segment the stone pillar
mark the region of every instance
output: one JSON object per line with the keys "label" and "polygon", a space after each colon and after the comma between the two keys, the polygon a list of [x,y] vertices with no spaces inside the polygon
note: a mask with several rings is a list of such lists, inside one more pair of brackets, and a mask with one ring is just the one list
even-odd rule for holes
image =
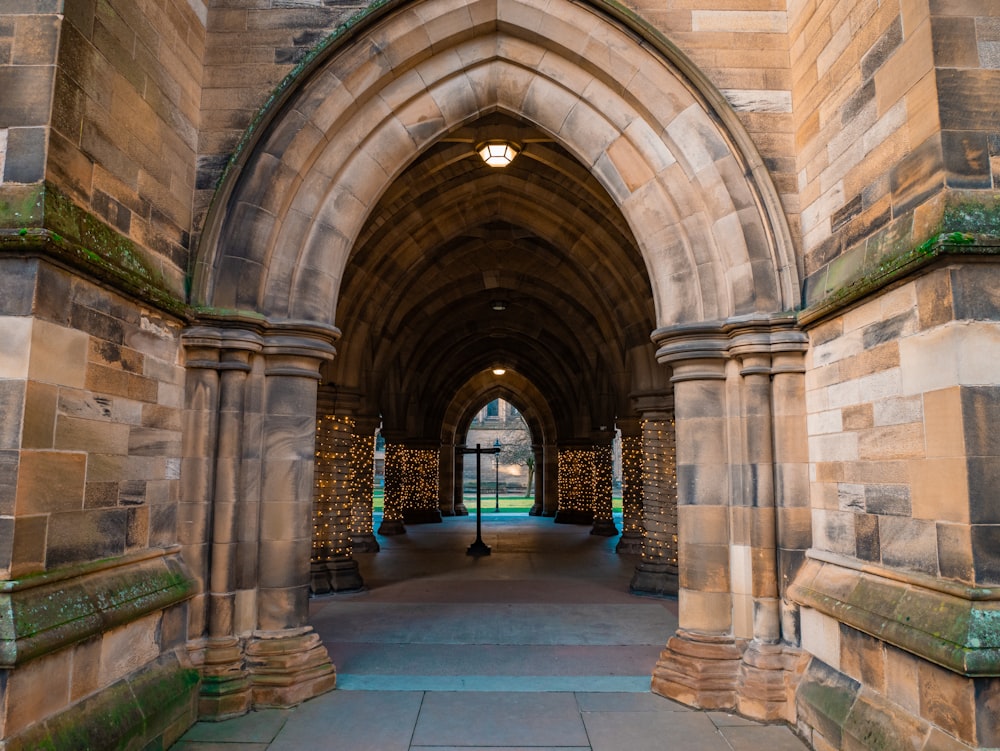
{"label": "stone pillar", "polygon": [[[469,516],[469,511],[465,503],[464,494],[464,468],[465,454],[460,457],[456,455],[453,461],[453,486],[452,490],[453,494],[455,513],[458,516]],[[458,450],[456,445],[452,450]]]}
{"label": "stone pillar", "polygon": [[733,635],[733,599],[730,572],[730,466],[725,354],[703,347],[696,350],[698,357],[682,359],[687,353],[669,361],[673,371],[677,457],[679,564],[679,627],[676,634],[670,638],[653,672],[652,691],[704,709],[733,708],[736,702],[736,681],[745,642]]}
{"label": "stone pillar", "polygon": [[324,647],[307,622],[314,486],[317,386],[321,362],[334,356],[328,333],[303,329],[269,331],[264,342],[263,422],[260,448],[261,470],[260,544],[258,562],[257,627],[246,644],[246,657],[253,688],[253,700],[256,707],[292,705],[335,687],[335,672]]}
{"label": "stone pillar", "polygon": [[593,474],[592,478],[594,503],[594,521],[591,534],[609,537],[618,535],[619,531],[614,523],[613,514],[613,459],[611,443],[614,437],[612,433],[604,436],[604,441],[599,444],[595,444],[592,450],[593,454]]}
{"label": "stone pillar", "polygon": [[636,418],[618,419],[618,427],[621,432],[622,450],[622,469],[623,481],[622,486],[623,524],[622,534],[615,551],[621,554],[641,554],[644,535],[643,515],[643,481],[642,420]]}
{"label": "stone pillar", "polygon": [[[240,549],[247,542],[256,547],[256,504],[245,493],[243,469],[247,391],[252,358],[262,349],[262,339],[256,331],[199,328],[190,330],[184,335],[187,355],[186,416],[183,468],[185,503],[181,504],[182,518],[192,523],[180,525],[184,555],[193,564],[202,582],[202,593],[191,613],[190,634],[204,636],[192,643],[202,676],[199,700],[200,716],[223,718],[244,714],[252,704],[251,680],[245,667],[237,613],[237,599],[242,588]],[[247,523],[254,527],[246,534]]]}
{"label": "stone pillar", "polygon": [[558,490],[559,496],[558,509],[554,519],[555,523],[578,524],[592,524],[594,519],[594,454],[592,446],[588,443],[576,442],[560,446],[558,450]]}
{"label": "stone pillar", "polygon": [[441,516],[455,516],[455,488],[456,474],[455,467],[456,463],[455,446],[452,442],[441,446],[439,452],[439,477],[438,481],[439,491],[439,507]]}
{"label": "stone pillar", "polygon": [[544,453],[543,446],[536,444],[531,446],[534,459],[534,500],[529,512],[529,516],[542,516],[544,508]]}
{"label": "stone pillar", "polygon": [[559,500],[558,447],[552,444],[543,445],[542,480],[544,486],[542,514],[543,517],[555,517],[558,510]]}
{"label": "stone pillar", "polygon": [[316,433],[315,506],[313,520],[313,540],[310,589],[315,594],[358,590],[364,587],[357,563],[353,558],[352,523],[354,468],[351,460],[354,443],[354,420],[350,417],[327,414],[321,399]]}
{"label": "stone pillar", "polygon": [[374,465],[375,459],[375,432],[379,424],[378,418],[363,416],[356,418],[351,451],[352,470],[351,475],[351,539],[353,551],[357,553],[379,552],[380,548],[374,533],[373,520]]}
{"label": "stone pillar", "polygon": [[[793,479],[795,453],[801,460],[804,449],[804,400],[796,406],[791,400],[803,398],[801,352],[787,352],[774,355],[751,350],[740,354],[742,421],[745,454],[742,477],[742,501],[734,510],[734,528],[743,531],[743,540],[734,540],[733,550],[738,552],[744,562],[743,567],[734,571],[734,590],[753,599],[748,605],[752,637],[743,656],[738,678],[737,709],[743,714],[757,719],[795,721],[794,687],[805,666],[804,654],[793,644],[783,644],[783,635],[797,640],[797,627],[789,634],[783,627],[778,561],[779,532],[779,511],[776,478],[782,478],[781,499],[788,499],[805,489]],[[777,419],[778,414],[798,416],[799,420]],[[780,461],[786,472],[776,474],[775,465]],[[745,579],[742,587],[735,580],[741,573]],[[795,544],[809,544],[802,539]]]}
{"label": "stone pillar", "polygon": [[678,594],[678,509],[675,429],[669,394],[640,399],[635,406],[643,413],[641,444],[642,477],[641,481],[643,534],[640,552],[641,557],[630,584],[630,591],[637,594],[662,596]]}
{"label": "stone pillar", "polygon": [[418,440],[410,439],[402,450],[397,450],[397,460],[402,463],[403,470],[400,487],[402,511],[405,524],[441,523],[439,482],[440,472],[439,466],[441,447],[439,440]]}
{"label": "stone pillar", "polygon": [[384,492],[382,521],[378,530],[378,534],[388,536],[404,534],[405,530],[403,514],[405,471],[405,446],[394,437],[390,437],[383,428],[382,435],[385,440],[384,463]]}

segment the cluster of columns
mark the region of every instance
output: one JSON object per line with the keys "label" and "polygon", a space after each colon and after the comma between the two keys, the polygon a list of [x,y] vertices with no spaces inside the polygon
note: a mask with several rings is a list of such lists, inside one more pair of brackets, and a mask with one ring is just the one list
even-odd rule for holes
{"label": "cluster of columns", "polygon": [[804,336],[787,321],[748,321],[704,331],[659,336],[658,360],[672,368],[677,455],[679,630],[669,641],[654,671],[653,691],[702,708],[734,708],[759,719],[792,719],[794,678],[804,665],[794,610],[784,601],[778,574],[779,558],[804,551],[811,541],[807,524],[803,529],[801,509],[808,509],[808,470],[804,411]]}
{"label": "cluster of columns", "polygon": [[581,524],[592,524],[591,535],[613,536],[619,533],[613,519],[612,483],[613,463],[612,445],[613,434],[605,433],[599,442],[586,441],[579,444],[565,444],[559,447],[557,463],[557,477],[558,507],[554,521],[558,523]]}
{"label": "cluster of columns", "polygon": [[316,425],[314,410],[320,364],[334,356],[335,329],[223,322],[188,329],[183,336],[187,363],[181,502],[178,507],[178,532],[185,560],[202,585],[190,608],[189,646],[194,662],[202,668],[201,716],[222,717],[243,713],[252,707],[289,706],[334,687],[335,673],[326,650],[308,624],[309,563],[312,547],[313,474]]}

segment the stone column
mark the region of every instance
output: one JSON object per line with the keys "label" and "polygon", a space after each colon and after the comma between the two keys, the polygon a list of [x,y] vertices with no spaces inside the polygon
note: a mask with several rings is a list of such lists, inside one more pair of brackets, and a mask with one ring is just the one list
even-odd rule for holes
{"label": "stone column", "polygon": [[378,530],[378,534],[388,536],[404,534],[405,530],[403,516],[405,457],[404,451],[405,447],[396,437],[389,435],[383,427],[382,435],[385,440],[383,518]]}
{"label": "stone column", "polygon": [[[453,494],[455,513],[458,516],[469,516],[469,511],[465,503],[464,494],[464,467],[465,455],[460,457],[456,455],[453,462],[453,486],[452,490]],[[453,448],[457,450],[457,446]]]}
{"label": "stone column", "polygon": [[351,461],[355,424],[352,418],[328,413],[321,400],[316,432],[315,507],[313,519],[313,544],[311,566],[311,591],[315,594],[358,590],[364,587],[357,562],[352,557],[353,547],[352,535],[353,477],[354,468]]}
{"label": "stone column", "polygon": [[534,459],[534,500],[529,512],[529,516],[542,516],[544,508],[544,453],[543,446],[536,444],[531,446]]}
{"label": "stone column", "polygon": [[589,442],[576,441],[559,446],[558,454],[558,489],[559,497],[558,510],[554,518],[555,523],[576,524],[592,524],[594,519],[594,451]]}
{"label": "stone column", "polygon": [[[190,329],[184,337],[187,354],[187,427],[184,450],[185,494],[190,501],[181,505],[185,515],[201,533],[184,541],[184,552],[204,580],[199,608],[192,608],[191,635],[203,634],[191,644],[197,664],[201,665],[202,681],[199,699],[199,715],[221,719],[248,712],[252,702],[250,678],[244,665],[237,612],[238,592],[242,586],[239,553],[246,541],[244,531],[249,516],[256,517],[256,506],[247,498],[243,473],[247,388],[254,355],[261,350],[261,338],[256,331],[205,328]],[[249,536],[256,538],[256,529]]]}
{"label": "stone column", "polygon": [[441,445],[439,440],[421,440],[409,439],[400,453],[403,469],[403,474],[401,486],[403,519],[405,524],[439,523],[443,520],[440,508],[439,478],[440,474],[439,465]]}
{"label": "stone column", "polygon": [[357,553],[366,553],[377,552],[381,549],[374,534],[373,519],[374,464],[375,460],[375,432],[379,424],[378,417],[361,416],[356,418],[351,451],[352,472],[351,477],[351,539],[353,551]]}
{"label": "stone column", "polygon": [[618,419],[618,426],[621,432],[622,450],[622,470],[623,480],[622,487],[623,523],[622,535],[616,547],[616,552],[623,554],[641,554],[643,539],[645,535],[642,516],[643,512],[643,483],[642,420],[637,418]]}
{"label": "stone column", "polygon": [[678,594],[678,503],[676,465],[676,450],[674,418],[669,395],[652,396],[636,401],[637,410],[642,413],[642,522],[643,534],[640,552],[642,556],[629,585],[632,593],[661,596]]}
{"label": "stone column", "polygon": [[613,433],[602,436],[604,440],[600,443],[593,446],[593,473],[592,480],[594,499],[594,521],[591,534],[609,537],[618,535],[619,531],[614,523],[612,494],[613,490],[613,460],[611,443],[614,437]]}
{"label": "stone column", "polygon": [[727,371],[724,349],[708,341],[705,346],[692,347],[696,356],[689,359],[687,351],[665,361],[673,368],[677,457],[679,564],[679,627],[676,634],[670,638],[653,672],[652,691],[701,708],[733,708],[736,700],[736,680],[745,643],[734,636],[732,587],[730,573],[730,485],[729,432],[726,384]]}
{"label": "stone column", "polygon": [[441,516],[456,516],[455,501],[455,489],[454,485],[456,477],[455,467],[456,463],[455,446],[452,442],[439,447],[439,477],[438,481],[439,491],[439,507]]}
{"label": "stone column", "polygon": [[558,510],[559,500],[558,449],[553,443],[543,445],[542,480],[544,487],[542,517],[555,517]]}
{"label": "stone column", "polygon": [[266,334],[263,352],[265,358],[261,458],[260,545],[258,563],[257,627],[246,645],[247,665],[252,677],[254,706],[290,706],[335,687],[335,673],[326,650],[307,622],[314,487],[315,413],[320,363],[333,357],[330,332],[288,328]]}
{"label": "stone column", "polygon": [[[741,513],[732,527],[743,531],[743,540],[734,540],[733,550],[739,552],[745,564],[738,570],[734,570],[734,590],[752,598],[750,618],[752,638],[744,652],[738,678],[737,709],[743,714],[757,719],[795,721],[794,688],[797,676],[805,668],[802,651],[782,643],[782,614],[778,575],[778,512],[774,470],[776,461],[788,462],[794,449],[790,442],[804,439],[804,431],[794,429],[794,423],[787,420],[777,423],[773,401],[786,400],[779,409],[784,412],[793,407],[786,399],[801,397],[802,363],[800,353],[784,353],[773,358],[770,354],[752,351],[740,354],[742,418],[745,457],[742,480],[742,502],[733,511]],[[783,499],[795,492],[790,468],[781,490]],[[742,574],[746,580],[742,587],[735,580]],[[780,444],[782,456],[775,455]]]}

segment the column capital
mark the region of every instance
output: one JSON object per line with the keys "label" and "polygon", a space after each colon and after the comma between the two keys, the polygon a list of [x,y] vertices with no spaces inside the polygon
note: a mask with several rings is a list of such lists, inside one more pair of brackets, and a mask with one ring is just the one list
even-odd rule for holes
{"label": "column capital", "polygon": [[[719,377],[713,374],[724,369],[719,363],[734,358],[740,359],[751,372],[761,372],[762,367],[771,368],[770,361],[765,365],[761,358],[769,358],[780,353],[804,353],[808,347],[808,337],[799,328],[794,316],[782,314],[773,316],[754,315],[737,317],[722,321],[678,325],[655,330],[650,337],[657,346],[656,356],[659,363],[673,367],[675,381]],[[698,368],[683,368],[685,374],[678,378],[678,373],[684,363],[699,362]]]}
{"label": "column capital", "polygon": [[249,370],[250,355],[260,352],[263,346],[263,340],[260,331],[237,327],[204,326],[198,325],[189,328],[182,332],[181,339],[187,355],[186,366],[192,368],[223,370],[232,369]]}

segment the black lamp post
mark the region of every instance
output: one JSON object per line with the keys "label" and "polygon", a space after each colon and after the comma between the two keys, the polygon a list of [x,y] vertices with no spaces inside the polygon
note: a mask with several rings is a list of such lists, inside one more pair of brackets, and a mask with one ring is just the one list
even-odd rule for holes
{"label": "black lamp post", "polygon": [[497,437],[494,442],[493,446],[495,453],[495,512],[499,512],[499,456],[501,448],[501,443]]}

